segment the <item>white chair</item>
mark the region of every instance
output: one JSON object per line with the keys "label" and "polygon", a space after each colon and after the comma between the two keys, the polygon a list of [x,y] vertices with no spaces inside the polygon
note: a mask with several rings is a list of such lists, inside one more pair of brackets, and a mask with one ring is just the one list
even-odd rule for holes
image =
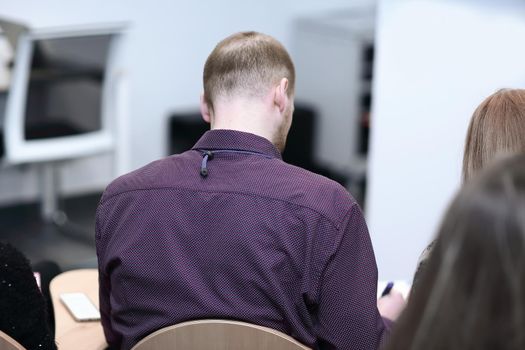
{"label": "white chair", "polygon": [[226,320],[198,320],[181,323],[176,325],[163,328],[147,336],[133,347],[132,350],[167,350],[171,349],[198,350],[242,350],[246,349],[255,350],[311,350],[291,337],[283,333],[273,329],[243,322]]}
{"label": "white chair", "polygon": [[63,163],[100,154],[116,152],[119,109],[122,103],[121,88],[123,76],[117,59],[122,25],[106,25],[75,28],[62,28],[33,30],[22,25],[0,19],[0,24],[15,49],[14,61],[7,98],[0,96],[5,102],[5,110],[0,110],[0,126],[3,130],[5,154],[1,162],[5,167],[32,164],[38,165],[42,199],[42,218],[49,222],[66,220],[64,213],[58,209],[59,183],[58,169]]}

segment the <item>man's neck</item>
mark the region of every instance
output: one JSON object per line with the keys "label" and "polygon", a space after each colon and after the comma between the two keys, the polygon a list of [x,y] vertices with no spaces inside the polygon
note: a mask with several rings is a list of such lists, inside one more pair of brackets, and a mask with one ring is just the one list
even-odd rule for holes
{"label": "man's neck", "polygon": [[224,129],[233,130],[251,133],[262,137],[274,143],[275,137],[275,130],[273,118],[263,104],[250,100],[243,99],[217,104],[212,118],[211,125],[211,130],[220,129]]}

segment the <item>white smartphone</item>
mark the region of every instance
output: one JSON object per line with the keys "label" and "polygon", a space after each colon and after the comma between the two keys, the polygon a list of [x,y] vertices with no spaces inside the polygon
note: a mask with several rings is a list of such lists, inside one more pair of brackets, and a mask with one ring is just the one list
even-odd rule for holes
{"label": "white smartphone", "polygon": [[83,293],[61,293],[60,298],[61,302],[64,304],[76,321],[82,322],[87,321],[95,321],[100,320],[100,315],[99,311],[87,296]]}

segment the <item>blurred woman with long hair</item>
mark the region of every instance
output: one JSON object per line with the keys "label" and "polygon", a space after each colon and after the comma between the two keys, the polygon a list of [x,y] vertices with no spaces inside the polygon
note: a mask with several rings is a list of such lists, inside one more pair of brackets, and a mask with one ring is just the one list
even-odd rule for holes
{"label": "blurred woman with long hair", "polygon": [[463,162],[463,180],[467,181],[487,165],[502,156],[518,153],[525,152],[525,89],[502,89],[488,97],[480,104],[474,112],[468,128],[465,144]]}
{"label": "blurred woman with long hair", "polygon": [[[486,98],[476,109],[471,118],[466,137],[464,149],[462,175],[463,183],[467,182],[487,166],[501,158],[512,154],[525,153],[525,89],[501,89]],[[435,242],[431,242],[429,246],[421,254],[413,281],[414,286],[418,284],[420,276],[426,265],[429,256]]]}
{"label": "blurred woman with long hair", "polygon": [[444,218],[426,268],[404,312],[396,324],[387,349],[419,350],[446,349],[450,350],[487,349],[525,349],[525,155],[519,155],[503,161],[479,176],[468,181],[453,201]]}

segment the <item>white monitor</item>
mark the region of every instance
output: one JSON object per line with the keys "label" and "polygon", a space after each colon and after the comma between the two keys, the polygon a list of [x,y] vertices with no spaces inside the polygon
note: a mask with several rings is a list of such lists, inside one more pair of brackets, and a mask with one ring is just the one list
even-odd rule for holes
{"label": "white monitor", "polygon": [[9,164],[44,162],[78,158],[112,150],[114,142],[112,120],[115,113],[114,91],[116,75],[115,56],[120,29],[115,27],[75,30],[55,30],[43,32],[26,32],[19,37],[16,49],[11,81],[6,104],[4,126],[5,152],[5,162]]}

